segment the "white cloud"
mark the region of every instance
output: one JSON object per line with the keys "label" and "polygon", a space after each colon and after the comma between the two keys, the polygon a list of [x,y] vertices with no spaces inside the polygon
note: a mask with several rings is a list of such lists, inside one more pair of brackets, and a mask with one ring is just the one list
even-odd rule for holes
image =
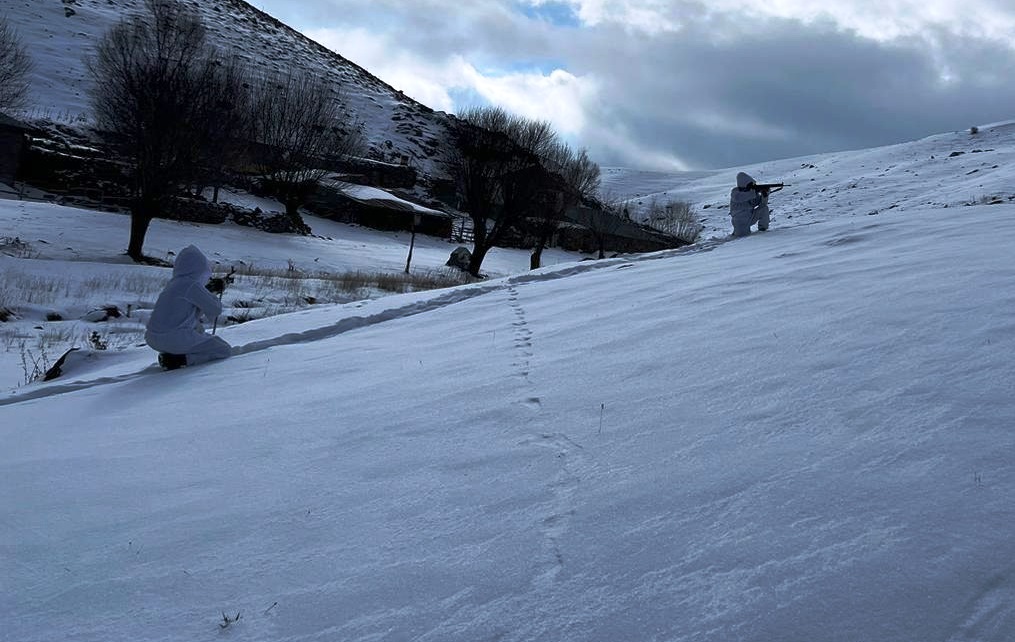
{"label": "white cloud", "polygon": [[386,35],[357,28],[353,29],[316,29],[307,31],[308,36],[369,70],[389,84],[424,104],[439,110],[453,112],[470,105],[455,104],[452,93],[457,91],[477,95],[489,103],[530,119],[549,121],[562,135],[579,135],[587,125],[583,105],[596,99],[598,89],[596,81],[589,77],[579,77],[563,70],[500,73],[496,70],[482,71],[461,55],[450,55],[437,60],[422,58],[398,47],[398,43]]}
{"label": "white cloud", "polygon": [[648,144],[640,141],[623,127],[619,126],[598,130],[589,138],[590,154],[595,158],[610,158],[609,165],[636,167],[649,169],[675,171],[685,171],[691,169],[690,165],[674,151],[663,150],[656,144]]}
{"label": "white cloud", "polygon": [[[758,18],[778,18],[805,22],[830,21],[843,29],[854,31],[861,36],[881,41],[919,35],[931,27],[944,29],[955,34],[1010,42],[1010,34],[1015,32],[1015,16],[1005,0],[843,0],[835,2],[808,0],[712,0],[675,2],[666,0],[567,0],[583,24],[590,26],[612,23],[651,35],[680,30],[687,25],[688,20],[704,15],[742,15],[746,29]],[[542,4],[542,0],[529,0],[533,4]]]}
{"label": "white cloud", "polygon": [[557,69],[547,74],[538,72],[485,75],[468,64],[468,79],[470,87],[486,100],[511,112],[530,119],[549,121],[561,135],[580,134],[586,126],[585,105],[596,98],[598,87],[594,79],[578,77],[566,71]]}
{"label": "white cloud", "polygon": [[[450,112],[478,104],[493,103],[521,116],[548,121],[570,142],[588,149],[598,162],[656,168],[725,167],[759,160],[890,143],[979,122],[1008,119],[1015,94],[1004,73],[1015,59],[1015,45],[1006,36],[1015,31],[1015,10],[1007,0],[844,0],[519,0],[534,6],[558,1],[569,3],[579,21],[531,19],[510,0],[481,0],[464,4],[450,0],[305,0],[300,11],[320,10],[305,19],[317,28],[296,27],[427,106]],[[285,0],[262,0],[286,8],[298,6]],[[560,16],[557,7],[538,14]]]}
{"label": "white cloud", "polygon": [[769,141],[790,140],[793,136],[793,132],[785,127],[766,122],[747,113],[732,114],[714,108],[707,110],[692,110],[684,113],[680,119],[688,125],[708,131],[741,137],[747,140]]}
{"label": "white cloud", "polygon": [[438,63],[415,56],[411,51],[403,49],[385,34],[361,28],[346,29],[336,28],[306,30],[307,36],[354,62],[382,80],[416,100],[432,108],[443,111],[453,111],[455,106],[449,90],[461,85],[463,74],[460,63],[453,58]]}
{"label": "white cloud", "polygon": [[[772,0],[768,2],[749,0],[748,4],[756,11],[777,17],[802,20],[806,22],[829,18],[841,27],[855,31],[863,36],[882,41],[920,35],[930,28],[940,28],[957,34],[996,39],[1007,38],[1015,27],[1015,19],[1010,10],[998,9],[992,0],[865,0],[849,2],[819,3],[806,0]],[[723,8],[731,8],[736,4],[730,0],[720,0],[716,3]]]}

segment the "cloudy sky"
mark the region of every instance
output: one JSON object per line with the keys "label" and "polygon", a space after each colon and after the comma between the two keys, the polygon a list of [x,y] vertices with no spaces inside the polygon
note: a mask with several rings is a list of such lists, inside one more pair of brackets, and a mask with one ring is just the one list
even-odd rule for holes
{"label": "cloudy sky", "polygon": [[714,169],[821,152],[871,147],[1015,118],[1015,0],[451,0],[252,0],[253,4],[327,46],[428,106],[451,113],[475,105],[495,104],[529,118],[548,120],[576,147],[585,147],[600,165],[661,169]]}

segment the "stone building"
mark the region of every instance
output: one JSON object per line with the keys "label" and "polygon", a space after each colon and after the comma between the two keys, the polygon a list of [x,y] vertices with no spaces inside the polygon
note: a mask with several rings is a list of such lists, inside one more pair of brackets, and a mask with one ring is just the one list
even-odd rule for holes
{"label": "stone building", "polygon": [[12,186],[18,176],[23,153],[26,145],[26,137],[29,131],[28,126],[0,112],[0,183]]}

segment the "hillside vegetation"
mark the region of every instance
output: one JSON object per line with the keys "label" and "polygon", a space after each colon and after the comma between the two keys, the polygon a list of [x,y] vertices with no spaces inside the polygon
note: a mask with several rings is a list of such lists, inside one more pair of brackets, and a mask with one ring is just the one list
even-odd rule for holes
{"label": "hillside vegetation", "polygon": [[[439,173],[448,117],[413,100],[340,55],[320,45],[242,0],[181,0],[201,17],[214,43],[238,54],[258,74],[280,73],[292,67],[306,70],[333,83],[337,91],[347,96],[350,118],[369,124],[367,132],[371,154],[382,160],[398,163],[404,159],[428,173]],[[24,41],[31,44],[31,53],[36,65],[31,79],[33,107],[28,112],[29,119],[51,119],[76,122],[90,122],[89,90],[91,82],[85,61],[99,40],[118,20],[143,12],[143,0],[71,0],[67,2],[39,2],[20,0],[4,8],[9,20],[16,25]]]}

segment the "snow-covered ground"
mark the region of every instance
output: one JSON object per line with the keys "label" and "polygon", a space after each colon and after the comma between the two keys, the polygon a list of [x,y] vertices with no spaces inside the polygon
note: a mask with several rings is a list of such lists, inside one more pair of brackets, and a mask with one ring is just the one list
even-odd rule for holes
{"label": "snow-covered ground", "polygon": [[[51,363],[70,347],[90,348],[89,338],[94,331],[107,348],[119,350],[141,344],[145,321],[171,269],[135,265],[123,254],[129,227],[129,216],[24,201],[0,200],[0,306],[16,313],[0,326],[0,391],[9,392],[33,374],[35,361]],[[383,232],[306,215],[314,236],[267,234],[230,223],[216,226],[155,220],[146,238],[145,253],[171,262],[175,252],[193,242],[216,263],[219,274],[238,267],[241,272],[224,297],[223,324],[230,324],[226,317],[257,318],[307,306],[308,297],[317,305],[371,298],[391,293],[374,287],[352,287],[360,275],[403,275],[411,239],[408,232]],[[444,266],[457,243],[417,234],[409,270],[421,280],[452,284],[468,280],[461,272]],[[484,261],[483,273],[495,277],[525,271],[529,265],[529,251],[495,248]],[[244,207],[278,211],[279,203],[245,194],[223,194],[225,200]],[[90,312],[114,305],[123,316],[104,324],[81,320]],[[580,254],[550,248],[542,256],[544,266],[582,259]],[[291,279],[294,275],[326,276],[320,279]],[[57,314],[62,320],[48,322]],[[246,276],[249,271],[261,277]]]}
{"label": "snow-covered ground", "polygon": [[[842,186],[836,191],[786,190],[772,231],[729,242],[717,238],[684,249],[597,261],[562,263],[530,273],[507,251],[489,267],[506,276],[459,287],[308,309],[218,330],[237,350],[230,360],[173,372],[159,372],[148,349],[128,347],[54,382],[27,385],[0,400],[0,578],[0,638],[12,640],[456,640],[877,641],[1002,642],[1015,639],[1015,439],[1014,204],[956,206],[1012,183],[1004,164],[974,179],[962,171],[906,176],[904,158],[931,155],[902,146],[872,151],[870,187],[850,173],[864,153],[806,161],[829,173],[813,183]],[[310,223],[325,239],[268,236],[229,226],[154,225],[146,247],[154,255],[193,240],[229,261],[322,263],[333,269],[401,264],[406,238]],[[3,274],[137,270],[119,260],[127,223],[89,233],[113,216],[8,201],[0,205],[1,237],[17,230],[41,256],[2,259]],[[421,266],[444,261],[451,246],[427,241],[415,254]],[[888,160],[897,195],[874,179]],[[956,163],[1012,151],[990,143],[997,151],[950,157]],[[672,191],[720,201],[719,172],[712,192]],[[938,156],[960,139],[945,136],[932,154]]]}
{"label": "snow-covered ground", "polygon": [[633,218],[645,220],[654,205],[658,208],[673,200],[688,203],[704,225],[704,238],[719,236],[729,233],[728,209],[730,189],[736,185],[736,172],[744,170],[763,183],[788,183],[787,188],[770,196],[774,225],[781,226],[839,219],[846,216],[871,215],[890,210],[934,210],[995,201],[1015,202],[1015,189],[1011,169],[1015,159],[1015,121],[981,126],[975,134],[965,131],[933,135],[918,141],[883,147],[779,160],[744,167],[670,175],[622,168],[603,168],[603,193],[630,200],[630,212]]}

